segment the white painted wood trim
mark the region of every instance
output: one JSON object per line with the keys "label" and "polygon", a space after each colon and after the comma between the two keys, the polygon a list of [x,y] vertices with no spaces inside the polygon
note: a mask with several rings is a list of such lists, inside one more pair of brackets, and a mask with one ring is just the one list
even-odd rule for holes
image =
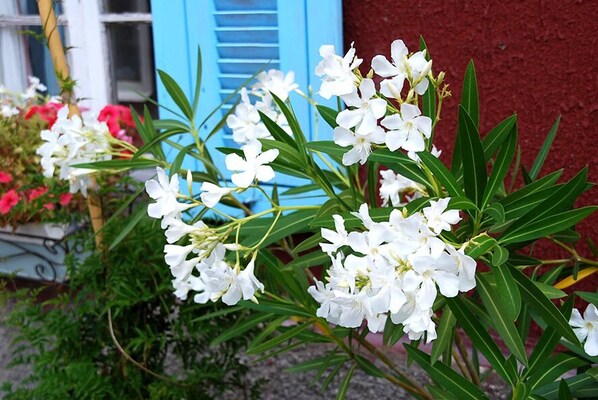
{"label": "white painted wood trim", "polygon": [[109,13],[105,14],[100,14],[100,21],[103,23],[146,23],[151,24],[152,20],[152,16],[151,13]]}
{"label": "white painted wood trim", "polygon": [[[17,26],[41,26],[42,24],[39,16],[35,15],[0,15],[0,26],[4,27]],[[64,15],[60,15],[57,20],[58,25],[67,25],[67,19]]]}
{"label": "white painted wood trim", "polygon": [[93,112],[97,113],[107,104],[111,101],[112,85],[111,74],[109,70],[110,63],[109,54],[106,41],[105,26],[100,20],[100,5],[98,0],[63,0],[64,14],[69,22],[67,26],[67,40],[70,47],[69,58],[72,78],[78,82],[74,93],[80,100],[79,104]]}

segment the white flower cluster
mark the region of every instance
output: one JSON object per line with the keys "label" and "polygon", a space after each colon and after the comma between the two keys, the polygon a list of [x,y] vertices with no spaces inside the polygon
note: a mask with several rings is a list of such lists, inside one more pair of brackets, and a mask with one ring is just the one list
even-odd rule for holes
{"label": "white flower cluster", "polygon": [[388,206],[390,201],[393,207],[401,207],[418,198],[425,197],[428,195],[425,187],[424,186],[390,170],[380,171],[381,178],[379,192],[383,207]]}
{"label": "white flower cluster", "polygon": [[316,285],[309,288],[309,292],[320,305],[316,314],[332,323],[351,328],[359,327],[365,318],[370,331],[377,332],[383,330],[388,316],[394,324],[402,324],[404,332],[413,340],[420,339],[425,333],[427,342],[436,338],[435,324],[432,320],[433,312],[432,308],[438,292],[447,297],[454,297],[460,292],[465,292],[475,287],[476,261],[465,254],[463,248],[457,249],[441,239],[440,234],[451,229],[460,219],[458,210],[447,210],[450,198],[444,198],[437,201],[430,201],[430,206],[409,216],[399,210],[393,210],[387,222],[374,222],[369,215],[367,205],[363,204],[355,215],[361,220],[366,230],[347,232],[341,215],[334,215],[336,230],[322,229],[322,237],[329,243],[321,243],[322,250],[330,256],[332,265],[328,272],[327,283],[316,281]]}
{"label": "white flower cluster", "polygon": [[410,157],[414,158],[416,152],[426,150],[426,141],[431,137],[432,121],[428,116],[422,116],[418,106],[409,102],[416,102],[416,97],[404,101],[401,96],[405,80],[409,83],[412,92],[422,96],[428,88],[429,83],[426,77],[431,70],[432,61],[426,61],[424,50],[410,55],[402,40],[395,40],[391,46],[391,62],[381,55],[375,56],[372,61],[373,72],[384,78],[380,84],[380,93],[387,98],[396,99],[401,103],[399,111],[387,116],[389,103],[377,93],[374,81],[370,78],[362,78],[356,74],[356,68],[362,63],[362,59],[357,58],[353,46],[344,57],[336,55],[333,46],[325,45],[320,48],[320,54],[323,58],[314,72],[323,79],[319,94],[328,99],[333,95],[338,96],[344,101],[348,108],[337,115],[336,121],[339,126],[334,129],[334,140],[339,146],[352,148],[343,156],[343,165],[351,165],[358,162],[364,165],[372,150],[372,145],[385,144],[392,151],[400,149],[407,151]]}
{"label": "white flower cluster", "polygon": [[[266,72],[262,72],[256,76],[258,81],[249,92],[245,87],[241,91],[241,101],[236,107],[234,113],[228,116],[226,121],[233,134],[233,139],[236,143],[243,144],[253,140],[262,139],[270,139],[272,138],[261,119],[258,112],[262,112],[288,133],[290,134],[290,129],[287,120],[274,104],[271,92],[285,102],[291,93],[299,87],[294,81],[294,74],[292,71],[284,75],[282,71],[272,69]],[[249,95],[255,96],[258,100],[253,105]]]}
{"label": "white flower cluster", "polygon": [[9,91],[0,84],[0,116],[4,118],[9,118],[20,113],[19,107],[24,107],[27,102],[38,96],[38,92],[45,92],[48,88],[43,84],[41,83],[39,78],[32,76],[28,76],[29,84],[24,93],[18,93]]}
{"label": "white flower cluster", "polygon": [[582,318],[578,309],[573,309],[573,311],[569,323],[572,327],[574,332],[580,341],[580,342],[584,343],[584,349],[587,354],[591,356],[598,356],[598,310],[596,306],[592,304],[589,304],[586,309]]}
{"label": "white flower cluster", "polygon": [[41,164],[44,176],[49,178],[54,175],[56,168],[59,168],[59,178],[70,181],[70,193],[81,191],[83,195],[87,197],[87,189],[91,182],[89,176],[95,170],[72,167],[76,164],[85,163],[112,159],[111,143],[113,139],[105,122],[99,122],[95,116],[90,114],[84,114],[83,119],[77,115],[68,118],[68,107],[62,107],[58,112],[57,119],[52,128],[41,132],[41,137],[44,142],[36,152],[41,156]]}
{"label": "white flower cluster", "polygon": [[[227,305],[233,305],[242,299],[252,300],[257,290],[263,291],[264,287],[254,276],[254,258],[242,271],[237,257],[237,264],[231,265],[226,259],[226,249],[235,251],[239,250],[237,245],[222,244],[227,234],[223,234],[199,221],[191,226],[182,220],[182,212],[196,205],[178,201],[183,197],[179,192],[178,174],[174,174],[169,180],[164,170],[157,167],[157,180],[152,179],[146,182],[146,190],[150,197],[156,201],[148,206],[148,213],[150,217],[161,219],[161,228],[166,229],[165,234],[168,244],[164,246],[165,260],[174,278],[172,282],[176,296],[185,300],[190,290],[195,292],[194,301],[198,303],[205,303],[209,300],[216,302],[220,299]],[[216,190],[210,191],[201,187],[210,195],[216,194]],[[189,244],[181,245],[176,243],[183,239]]]}

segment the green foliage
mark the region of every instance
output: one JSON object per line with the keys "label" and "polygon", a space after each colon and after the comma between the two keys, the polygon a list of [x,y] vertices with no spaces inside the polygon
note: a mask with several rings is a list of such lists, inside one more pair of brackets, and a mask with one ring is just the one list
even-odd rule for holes
{"label": "green foliage", "polygon": [[[200,305],[179,301],[173,296],[168,267],[164,265],[162,253],[154,251],[164,246],[164,237],[154,222],[145,216],[136,224],[135,229],[103,257],[95,252],[81,262],[73,257],[69,260],[71,281],[61,296],[42,302],[35,301],[36,294],[44,290],[22,290],[13,295],[14,307],[6,322],[20,331],[13,346],[15,365],[29,364],[34,372],[23,384],[4,385],[6,399],[143,399],[220,398],[224,392],[235,393],[238,398],[258,398],[260,382],[251,382],[246,377],[248,367],[239,361],[239,353],[253,337],[256,326],[251,326],[242,336],[214,345],[212,340],[237,322],[246,320],[249,311],[229,313],[229,308],[218,304]],[[111,336],[108,317],[109,310],[112,317],[113,332],[119,344],[130,357],[160,378],[142,370],[121,353]],[[104,229],[105,239],[109,242],[122,234],[119,224],[111,224]],[[91,238],[78,238],[89,244]]]}

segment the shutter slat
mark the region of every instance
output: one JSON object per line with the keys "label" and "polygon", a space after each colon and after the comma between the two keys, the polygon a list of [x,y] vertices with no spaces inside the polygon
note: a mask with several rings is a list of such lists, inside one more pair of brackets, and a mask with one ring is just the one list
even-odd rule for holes
{"label": "shutter slat", "polygon": [[242,26],[249,27],[254,26],[277,27],[277,15],[275,11],[239,11],[237,12],[218,12],[214,13],[217,27],[238,27]]}
{"label": "shutter slat", "polygon": [[232,74],[239,73],[252,75],[256,71],[262,69],[269,69],[273,68],[278,69],[280,68],[279,60],[257,59],[220,59],[218,63],[220,71],[225,74]]}
{"label": "shutter slat", "polygon": [[256,42],[276,44],[278,43],[278,29],[271,27],[229,27],[225,28],[216,28],[216,35],[219,42],[231,42],[252,44]]}
{"label": "shutter slat", "polygon": [[277,0],[214,0],[215,9],[218,11],[233,10],[277,10]]}
{"label": "shutter slat", "polygon": [[220,58],[233,58],[237,57],[242,58],[250,58],[255,57],[261,59],[278,59],[279,51],[278,44],[254,43],[250,44],[234,42],[236,43],[221,43],[217,44],[217,51]]}

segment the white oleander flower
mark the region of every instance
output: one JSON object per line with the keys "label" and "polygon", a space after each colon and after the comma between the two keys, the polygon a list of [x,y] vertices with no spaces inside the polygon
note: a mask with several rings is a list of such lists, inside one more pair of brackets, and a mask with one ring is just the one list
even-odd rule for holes
{"label": "white oleander flower", "polygon": [[111,141],[115,140],[110,133],[105,122],[99,122],[95,116],[90,114],[84,114],[82,118],[76,115],[68,118],[68,107],[63,107],[58,112],[57,119],[52,128],[41,132],[41,137],[44,142],[36,151],[41,157],[41,164],[45,177],[52,177],[57,167],[59,171],[59,179],[70,181],[70,191],[74,193],[80,190],[85,196],[87,187],[91,182],[88,175],[98,172],[92,169],[75,168],[74,165],[78,164],[109,160],[112,158],[111,151]]}
{"label": "white oleander flower", "polygon": [[294,80],[295,76],[293,71],[289,71],[286,75],[280,70],[272,69],[271,70],[262,72],[257,75],[258,82],[252,87],[255,89],[261,90],[267,93],[271,92],[283,101],[286,101],[290,93],[298,89],[298,85]]}
{"label": "white oleander flower", "polygon": [[374,131],[378,125],[378,119],[385,115],[387,104],[385,100],[378,98],[374,98],[376,91],[373,80],[369,79],[363,79],[359,87],[360,96],[357,92],[357,87],[353,86],[352,93],[342,96],[343,101],[351,108],[340,112],[337,116],[336,121],[340,126],[347,129],[356,128],[355,132],[360,135],[366,135]]}
{"label": "white oleander flower", "polygon": [[307,290],[319,304],[317,315],[337,325],[347,327],[359,327],[365,320],[371,333],[382,330],[388,318],[394,323],[403,325],[403,330],[413,341],[424,336],[428,342],[436,338],[432,307],[439,293],[446,297],[452,297],[475,286],[475,260],[446,243],[429,227],[425,212],[434,221],[441,220],[439,233],[446,224],[459,222],[445,213],[445,201],[441,201],[439,205],[435,204],[411,215],[396,209],[392,211],[388,221],[375,222],[370,215],[366,204],[361,205],[358,212],[351,213],[360,219],[364,226],[350,232],[345,229],[343,217],[334,215],[336,231],[322,228],[322,237],[330,243],[319,243],[331,260],[331,267],[327,270],[326,283],[317,281]]}
{"label": "white oleander flower", "polygon": [[0,115],[5,118],[11,118],[11,117],[19,114],[19,110],[15,107],[8,103],[4,104],[1,104],[0,109]]}
{"label": "white oleander flower", "polygon": [[179,203],[177,199],[179,195],[179,185],[178,174],[174,174],[169,180],[163,168],[157,167],[156,170],[158,180],[150,179],[145,184],[146,190],[149,196],[157,202],[148,205],[148,215],[153,218],[160,218],[177,214],[192,207],[192,204]]}
{"label": "white oleander flower", "polygon": [[444,198],[437,201],[431,200],[429,206],[423,209],[423,213],[427,220],[427,224],[436,234],[440,234],[444,230],[450,231],[451,225],[455,224],[461,220],[458,210],[446,210],[450,200],[449,198]]}
{"label": "white oleander flower", "polygon": [[394,151],[401,148],[407,151],[412,151],[417,152],[425,150],[425,139],[429,139],[431,135],[432,122],[430,118],[422,115],[418,107],[411,104],[403,103],[400,108],[400,114],[395,114],[385,117],[380,123],[389,130],[386,134],[385,141],[389,150]]}
{"label": "white oleander flower", "polygon": [[343,165],[349,166],[359,162],[362,166],[366,162],[372,150],[372,144],[380,144],[384,143],[384,132],[381,127],[376,127],[373,131],[366,135],[356,134],[345,128],[339,126],[334,129],[334,142],[340,146],[345,147],[351,146],[352,147],[348,152],[343,155],[342,161]]}
{"label": "white oleander flower", "polygon": [[582,344],[585,340],[584,349],[587,354],[591,356],[598,356],[598,310],[594,304],[589,304],[586,309],[582,318],[579,309],[573,309],[569,323],[573,329],[574,332]]}
{"label": "white oleander flower", "polygon": [[231,179],[236,186],[242,188],[247,188],[256,180],[263,182],[267,182],[273,179],[275,176],[274,170],[267,164],[275,160],[279,153],[278,149],[272,149],[262,152],[262,144],[258,141],[250,141],[242,147],[245,159],[234,153],[226,156],[225,162],[228,170],[233,171],[239,171],[238,173],[232,174]]}
{"label": "white oleander flower", "polygon": [[235,108],[234,113],[229,115],[226,121],[228,127],[233,131],[233,139],[236,143],[243,144],[251,140],[270,138],[270,134],[261,120],[258,111],[263,112],[271,117],[272,113],[277,114],[267,104],[260,102],[255,105],[251,104],[246,87],[240,90],[241,102]]}
{"label": "white oleander flower", "polygon": [[222,246],[221,250],[215,250],[216,255],[209,263],[205,263],[199,267],[200,273],[200,278],[204,286],[201,292],[195,295],[194,301],[198,303],[205,303],[209,300],[214,302],[220,299],[226,304],[230,306],[237,304],[241,299],[246,300],[255,300],[255,292],[264,290],[264,285],[254,276],[254,265],[255,261],[253,258],[241,272],[238,267],[232,268],[224,259],[224,249]]}
{"label": "white oleander flower", "polygon": [[322,97],[329,99],[333,96],[338,96],[347,95],[351,93],[358,78],[353,71],[362,63],[362,59],[356,58],[355,54],[355,50],[352,43],[351,47],[343,58],[335,54],[335,49],[333,45],[322,45],[319,50],[320,55],[323,59],[316,67],[315,74],[323,79],[319,92]]}
{"label": "white oleander flower", "polygon": [[[386,206],[390,203],[394,207],[401,207],[416,199],[427,195],[426,188],[422,185],[398,174],[391,170],[384,170],[379,172],[382,178],[380,181],[379,195],[382,201],[382,206]],[[405,202],[401,201],[403,197],[406,201]]]}
{"label": "white oleander flower", "polygon": [[410,84],[419,95],[423,95],[428,88],[429,82],[425,77],[431,69],[432,61],[426,61],[424,51],[419,51],[408,57],[409,52],[403,41],[399,39],[392,42],[391,47],[391,55],[392,63],[388,61],[386,57],[381,55],[375,56],[372,60],[372,67],[376,73],[382,77],[391,79],[386,79],[381,82],[381,93],[388,97],[400,99],[400,94],[405,79],[409,80]]}
{"label": "white oleander flower", "polygon": [[209,208],[213,208],[217,204],[219,203],[222,197],[228,195],[235,189],[231,188],[223,188],[219,186],[209,182],[203,182],[200,189],[202,192],[200,195],[201,200],[204,205]]}
{"label": "white oleander flower", "polygon": [[164,225],[168,227],[166,228],[165,235],[169,244],[175,243],[183,237],[197,231],[208,230],[208,226],[202,221],[198,221],[192,225],[187,224],[177,217],[171,216],[167,216],[163,218]]}
{"label": "white oleander flower", "polygon": [[331,243],[321,243],[320,245],[323,251],[330,255],[338,250],[342,246],[348,245],[348,235],[346,230],[344,226],[344,219],[339,215],[332,215],[335,223],[335,231],[326,228],[322,228],[321,231],[322,238],[330,242]]}
{"label": "white oleander flower", "polygon": [[24,100],[28,100],[34,98],[37,94],[38,91],[43,92],[47,91],[47,87],[43,84],[41,82],[39,78],[33,76],[29,76],[28,79],[30,84],[26,89],[24,95],[23,93],[23,98]]}

